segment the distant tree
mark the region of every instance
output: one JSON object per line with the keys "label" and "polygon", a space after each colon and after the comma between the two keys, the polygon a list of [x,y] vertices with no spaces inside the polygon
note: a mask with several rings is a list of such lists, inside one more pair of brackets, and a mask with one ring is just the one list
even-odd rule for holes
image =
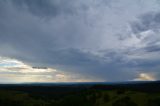
{"label": "distant tree", "polygon": [[148,106],[160,106],[160,98],[154,98],[156,99],[152,99],[148,101]]}
{"label": "distant tree", "polygon": [[122,98],[116,101],[111,105],[113,106],[139,106],[137,104],[132,101],[129,97],[125,97],[123,98]]}
{"label": "distant tree", "polygon": [[117,90],[117,94],[120,95],[120,94],[124,94],[126,92],[123,90]]}
{"label": "distant tree", "polygon": [[103,98],[104,100],[104,102],[108,102],[110,99],[109,95],[107,94],[105,94]]}

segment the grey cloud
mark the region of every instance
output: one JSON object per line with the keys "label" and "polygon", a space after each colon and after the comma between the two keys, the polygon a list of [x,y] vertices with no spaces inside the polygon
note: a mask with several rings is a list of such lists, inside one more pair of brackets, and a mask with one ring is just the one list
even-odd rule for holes
{"label": "grey cloud", "polygon": [[159,38],[160,30],[160,12],[148,12],[142,15],[137,18],[137,21],[132,22],[131,26],[132,30],[132,31],[136,37],[140,39],[141,40],[141,44],[145,45],[143,47],[138,50],[140,51],[144,51],[146,53],[155,52],[159,52],[160,50],[160,44],[159,46],[160,40],[160,36]]}
{"label": "grey cloud", "polygon": [[[42,0],[19,0],[21,1],[17,0],[14,0],[13,2],[18,9],[26,9],[31,13],[34,15],[36,15],[42,17],[51,17],[56,16],[60,14],[62,13],[60,12],[67,13],[72,13],[72,10],[69,8],[65,8],[66,3],[68,3],[68,2],[64,0],[59,0],[61,1],[57,0],[52,1],[50,0],[44,0],[46,1]],[[61,3],[63,4],[60,4]]]}
{"label": "grey cloud", "polygon": [[[93,0],[80,1],[80,0],[74,1],[76,0],[53,0],[55,1],[47,0],[15,0],[11,2],[9,1],[1,1],[0,5],[3,4],[0,8],[0,14],[2,14],[0,18],[0,55],[8,57],[15,58],[28,64],[32,66],[43,66],[52,67],[60,70],[77,74],[81,74],[81,76],[90,76],[106,80],[113,81],[127,80],[134,79],[135,75],[135,70],[144,69],[148,66],[152,67],[152,63],[145,60],[128,59],[129,55],[134,55],[135,53],[131,54],[127,53],[129,52],[128,48],[122,49],[120,48],[122,47],[121,42],[115,34],[120,33],[120,35],[123,35],[123,30],[118,30],[127,24],[128,19],[132,19],[131,15],[124,16],[129,13],[125,10],[126,14],[119,17],[121,19],[117,19],[118,14],[120,15],[125,8],[121,10],[114,10],[114,5],[105,3],[104,4],[104,0],[97,1]],[[152,28],[151,26],[158,26],[158,20],[151,15],[149,15],[148,19],[144,19],[144,23],[140,18],[139,21],[132,24],[132,31],[135,33],[142,32]],[[151,47],[147,46],[148,47],[139,50],[146,50],[146,52],[156,51],[160,50],[158,46]],[[121,3],[122,6],[116,8],[122,8],[123,3]],[[103,52],[98,50],[100,49],[104,50]],[[107,5],[111,5],[108,9]],[[155,64],[159,63],[158,60]],[[150,38],[148,38],[148,39],[150,43]],[[145,38],[144,42],[147,40]],[[125,40],[126,38],[121,39]],[[50,18],[48,21],[48,17]],[[155,29],[158,27],[154,27]],[[136,15],[137,13],[133,14]]]}
{"label": "grey cloud", "polygon": [[160,45],[151,45],[145,48],[144,49],[148,52],[160,52]]}
{"label": "grey cloud", "polygon": [[[72,0],[68,1],[64,0],[44,0],[46,1],[42,0],[24,0],[18,1],[20,0],[15,0],[13,1],[12,1],[14,5],[17,9],[20,9],[29,11],[32,15],[37,16],[42,18],[46,18],[49,19],[55,17],[59,15],[69,15],[73,16],[71,15],[76,15],[81,12],[87,11],[89,8],[88,3],[92,3],[91,4],[95,2],[96,3],[98,2],[93,0],[83,1],[78,1]],[[107,2],[102,0],[98,1],[101,2],[98,4],[105,2],[106,5],[107,3]],[[97,7],[98,7],[98,5],[94,5]]]}
{"label": "grey cloud", "polygon": [[160,26],[160,13],[158,12],[151,12],[144,14],[137,18],[139,19],[138,22],[133,22],[132,25],[132,29],[134,33],[137,33],[149,30],[153,30],[154,31],[159,30]]}

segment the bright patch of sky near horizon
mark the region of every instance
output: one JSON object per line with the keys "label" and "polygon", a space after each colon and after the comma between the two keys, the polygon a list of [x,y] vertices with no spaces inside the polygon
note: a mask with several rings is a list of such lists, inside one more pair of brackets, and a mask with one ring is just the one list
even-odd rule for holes
{"label": "bright patch of sky near horizon", "polygon": [[[159,57],[160,49],[160,2],[157,0],[116,0],[118,1],[110,0],[66,0],[23,0],[1,0],[0,3],[0,83],[13,82],[79,82],[88,81],[86,82],[95,81],[117,81],[140,80],[159,80],[160,78],[159,66],[160,62],[160,55]],[[48,67],[48,69],[33,69],[32,66]]]}
{"label": "bright patch of sky near horizon", "polygon": [[[5,58],[0,57],[0,83],[17,83],[34,82],[93,82],[94,80],[82,78],[83,77],[77,78],[80,76],[77,76],[76,80],[75,78],[70,75],[72,74],[62,72],[52,68],[46,68],[48,69],[42,68],[34,68],[30,66],[25,64],[22,62],[15,59],[10,59],[5,57]],[[94,81],[99,81],[97,80],[96,80]]]}

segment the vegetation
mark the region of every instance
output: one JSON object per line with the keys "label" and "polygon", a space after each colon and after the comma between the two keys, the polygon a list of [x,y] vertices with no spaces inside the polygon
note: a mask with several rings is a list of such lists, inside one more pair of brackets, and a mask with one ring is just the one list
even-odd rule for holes
{"label": "vegetation", "polygon": [[82,90],[77,92],[69,93],[71,94],[66,94],[66,93],[62,96],[56,97],[58,96],[53,94],[48,96],[43,94],[37,96],[37,94],[30,92],[19,91],[13,90],[0,90],[0,106],[160,106],[160,92],[158,93],[151,93],[143,92],[128,90],[104,90],[92,89],[88,89],[86,90]]}

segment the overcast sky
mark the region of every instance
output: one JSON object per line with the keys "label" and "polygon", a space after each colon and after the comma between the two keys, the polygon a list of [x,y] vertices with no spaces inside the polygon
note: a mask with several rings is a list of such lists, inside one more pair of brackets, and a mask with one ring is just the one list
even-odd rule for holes
{"label": "overcast sky", "polygon": [[[152,80],[160,80],[160,4],[160,0],[0,0],[0,83],[38,82],[85,82],[106,81],[110,82],[115,81]],[[36,69],[31,67],[47,67],[47,69]]]}

